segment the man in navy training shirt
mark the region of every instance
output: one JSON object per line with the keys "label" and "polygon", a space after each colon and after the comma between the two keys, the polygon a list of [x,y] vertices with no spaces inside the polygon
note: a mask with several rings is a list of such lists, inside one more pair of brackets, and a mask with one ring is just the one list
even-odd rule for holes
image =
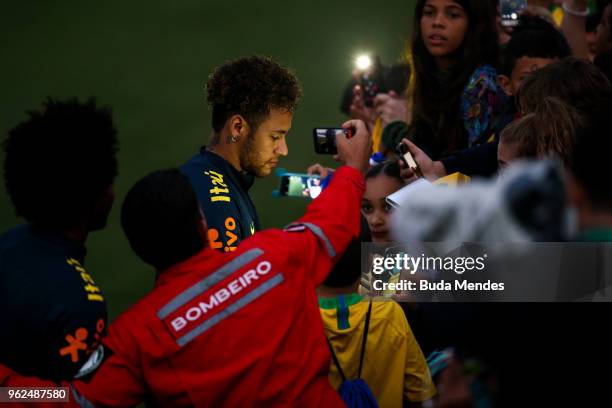
{"label": "man in navy training shirt", "polygon": [[0,235],[0,352],[0,362],[24,375],[34,375],[58,382],[84,375],[99,359],[99,343],[106,330],[107,316],[105,297],[85,267],[85,241],[90,232],[105,227],[114,196],[112,186],[118,171],[116,158],[117,146],[116,130],[109,109],[97,107],[93,98],[84,103],[73,100],[61,101],[48,98],[40,112],[29,112],[29,118],[10,130],[3,146],[5,151],[4,174],[6,189],[18,215],[28,222]]}
{"label": "man in navy training shirt", "polygon": [[233,252],[240,241],[249,237],[261,228],[254,204],[248,192],[256,177],[267,177],[277,165],[280,157],[288,154],[286,136],[291,126],[293,114],[301,94],[300,86],[295,76],[285,68],[268,58],[256,57],[246,57],[225,63],[214,70],[207,83],[207,99],[212,108],[212,122],[213,132],[207,145],[179,169],[190,179],[208,223],[208,242],[212,248],[224,252]]}

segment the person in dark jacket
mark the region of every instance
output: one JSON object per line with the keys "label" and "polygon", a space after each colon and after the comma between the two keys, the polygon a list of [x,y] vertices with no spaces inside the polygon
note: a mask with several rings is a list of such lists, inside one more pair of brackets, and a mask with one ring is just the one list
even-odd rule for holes
{"label": "person in dark jacket", "polygon": [[85,242],[90,232],[104,228],[113,200],[113,182],[118,172],[116,155],[117,149],[116,130],[109,109],[97,107],[93,99],[83,103],[75,99],[63,101],[48,99],[40,111],[31,111],[28,118],[10,130],[4,145],[5,152],[4,175],[6,189],[18,215],[28,222],[0,234],[0,328],[0,362],[24,374],[35,375],[57,381],[71,379],[82,374],[81,370],[95,353],[101,338],[106,331],[107,313],[105,296],[85,266]]}

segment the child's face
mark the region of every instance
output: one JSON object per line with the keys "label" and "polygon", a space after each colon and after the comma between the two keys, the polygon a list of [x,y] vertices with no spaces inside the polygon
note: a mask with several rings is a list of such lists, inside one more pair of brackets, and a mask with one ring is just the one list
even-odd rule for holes
{"label": "child's face", "polygon": [[499,82],[507,95],[512,96],[516,94],[520,85],[526,76],[527,76],[531,73],[548,65],[558,61],[558,59],[531,57],[524,56],[516,60],[517,61],[509,79],[504,75],[500,75]]}
{"label": "child's face", "polygon": [[396,191],[401,188],[401,184],[396,180],[383,174],[370,178],[366,179],[366,191],[363,198],[361,208],[363,214],[367,221],[372,237],[372,242],[390,242],[390,237],[388,220],[392,209],[386,202],[385,198]]}
{"label": "child's face", "polygon": [[420,23],[422,40],[430,54],[435,58],[439,68],[446,68],[452,64],[452,56],[461,46],[464,40],[468,27],[468,17],[462,6],[454,1],[450,0],[427,0],[424,6]]}

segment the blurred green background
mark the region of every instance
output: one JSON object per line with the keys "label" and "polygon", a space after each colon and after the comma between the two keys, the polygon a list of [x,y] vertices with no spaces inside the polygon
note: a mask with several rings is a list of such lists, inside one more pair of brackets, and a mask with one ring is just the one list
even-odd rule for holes
{"label": "blurred green background", "polygon": [[[314,155],[310,130],[316,126],[337,126],[345,119],[338,109],[341,93],[350,77],[355,54],[366,51],[380,55],[384,65],[400,61],[410,31],[414,1],[387,0],[383,3],[357,0],[313,1],[203,1],[199,0],[155,1],[126,1],[26,0],[17,2],[4,2],[0,14],[0,76],[1,80],[0,139],[4,140],[9,129],[25,118],[27,110],[39,107],[47,95],[60,98],[96,96],[99,103],[111,105],[119,131],[120,147],[120,173],[115,186],[117,198],[106,229],[89,235],[86,265],[106,294],[111,319],[125,310],[152,287],[154,272],[133,255],[119,227],[119,209],[126,192],[135,181],[152,170],[180,165],[195,153],[208,138],[210,130],[210,115],[204,97],[204,84],[212,69],[226,60],[253,54],[270,56],[293,69],[304,88],[304,98],[295,116],[288,140],[290,152],[279,166],[302,173],[310,163],[333,164],[329,159]],[[251,192],[264,227],[280,227],[302,214],[308,201],[295,199],[272,199],[271,192],[279,183],[276,175],[257,181]],[[3,188],[0,193],[0,230],[4,231],[22,222],[15,214]]]}

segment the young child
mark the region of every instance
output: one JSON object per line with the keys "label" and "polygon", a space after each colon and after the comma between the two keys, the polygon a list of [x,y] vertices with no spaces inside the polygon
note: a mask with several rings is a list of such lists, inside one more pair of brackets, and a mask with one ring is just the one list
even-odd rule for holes
{"label": "young child", "polygon": [[416,6],[414,32],[412,42],[415,82],[412,126],[410,131],[411,137],[433,160],[454,151],[485,142],[488,138],[506,99],[496,82],[497,73],[494,66],[498,58],[498,35],[496,25],[495,8],[490,0],[418,0]]}
{"label": "young child", "polygon": [[[352,380],[358,378],[358,374],[366,319],[371,304],[367,336],[360,379],[366,382],[380,407],[402,407],[407,400],[414,406],[433,397],[436,393],[427,364],[400,305],[393,301],[369,301],[358,294],[358,287],[361,274],[360,261],[361,240],[354,240],[324,282],[317,290],[319,298],[319,305],[325,331],[341,368],[347,379]],[[337,389],[343,381],[336,365],[333,361],[330,367],[330,381],[333,387]]]}
{"label": "young child", "polygon": [[499,71],[498,82],[508,96],[514,96],[518,90],[521,82],[528,74],[534,71],[571,55],[571,50],[563,34],[544,20],[538,17],[523,16],[511,39],[502,50],[502,56]]}
{"label": "young child", "polygon": [[602,92],[606,92],[610,87],[610,82],[601,70],[591,63],[585,60],[572,57],[568,57],[558,62],[547,66],[527,76],[523,81],[515,99],[518,111],[522,114],[532,113],[545,97],[550,96],[556,97],[577,110],[579,114],[587,114],[592,108],[592,103]]}
{"label": "young child", "polygon": [[388,161],[376,165],[371,168],[366,175],[366,191],[363,196],[361,208],[362,213],[366,220],[371,234],[372,242],[391,242],[390,233],[389,219],[392,208],[386,201],[386,197],[398,190],[404,186],[403,180],[400,176],[400,168],[398,163]]}
{"label": "young child", "polygon": [[526,115],[509,125],[501,132],[498,150],[498,159],[499,167],[503,168],[513,161],[520,158],[539,158],[554,155],[558,157],[567,165],[571,165],[572,147],[574,143],[573,136],[574,131],[581,121],[579,115],[574,109],[557,98],[547,97],[537,106],[534,112]]}

